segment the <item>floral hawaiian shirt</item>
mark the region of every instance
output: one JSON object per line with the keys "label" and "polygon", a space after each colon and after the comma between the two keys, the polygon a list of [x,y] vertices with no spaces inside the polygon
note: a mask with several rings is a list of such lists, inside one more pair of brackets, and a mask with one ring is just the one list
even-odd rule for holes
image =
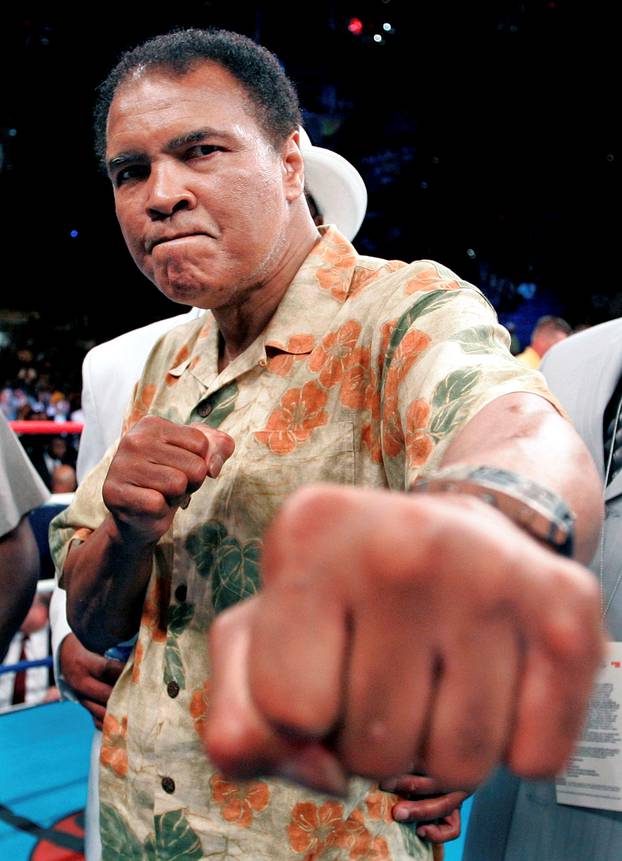
{"label": "floral hawaiian shirt", "polygon": [[[216,481],[207,479],[158,544],[136,646],[110,698],[104,727],[101,760],[101,825],[104,861],[127,859],[245,859],[249,861],[372,861],[431,857],[431,850],[410,827],[391,821],[392,797],[363,779],[352,779],[348,797],[337,800],[276,779],[233,782],[215,771],[205,756],[200,738],[209,698],[210,674],[207,631],[216,614],[258,590],[263,534],[283,500],[300,485],[318,481],[403,490],[421,473],[436,468],[452,436],[485,404],[505,393],[527,390],[551,399],[540,375],[518,364],[508,352],[509,338],[483,294],[436,262],[420,261],[409,264],[360,256],[334,228],[328,228],[302,265],[263,334],[219,374],[218,369],[218,331],[211,313],[167,333],[153,349],[137,388],[127,427],[148,413],[182,423],[204,422],[231,434],[237,447]],[[52,539],[59,571],[71,540],[84,540],[105,516],[101,488],[113,449],[78,489],[74,503],[54,522]]]}

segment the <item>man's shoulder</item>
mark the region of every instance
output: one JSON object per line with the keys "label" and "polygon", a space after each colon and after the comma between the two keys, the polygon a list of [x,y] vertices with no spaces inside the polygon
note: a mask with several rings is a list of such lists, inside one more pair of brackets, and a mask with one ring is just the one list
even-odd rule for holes
{"label": "man's shoulder", "polygon": [[349,289],[349,299],[376,307],[380,306],[389,314],[402,311],[407,314],[409,308],[416,305],[435,307],[444,305],[451,298],[451,294],[459,294],[468,291],[477,297],[477,301],[490,306],[481,291],[473,284],[462,279],[446,266],[434,260],[422,259],[407,262],[399,260],[389,260],[360,255],[357,259]]}

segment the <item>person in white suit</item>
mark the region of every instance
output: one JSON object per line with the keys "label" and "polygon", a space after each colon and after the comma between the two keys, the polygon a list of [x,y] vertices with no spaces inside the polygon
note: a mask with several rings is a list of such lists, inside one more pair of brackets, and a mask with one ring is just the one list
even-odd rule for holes
{"label": "person in white suit", "polygon": [[[120,436],[124,416],[134,386],[140,375],[148,354],[159,338],[171,329],[201,315],[202,309],[192,308],[186,313],[155,322],[123,334],[90,350],[83,362],[82,408],[85,416],[77,463],[78,482],[98,463],[106,451]],[[57,587],[53,595],[50,609],[55,675],[62,697],[79,702],[92,714],[96,727],[92,748],[85,830],[85,856],[88,861],[98,861],[101,857],[99,830],[98,764],[101,741],[101,728],[107,699],[123,665],[117,660],[87,651],[72,632],[66,617],[66,592]],[[305,131],[301,129],[301,146],[305,159],[305,189],[312,214],[317,213],[317,223],[334,224],[347,239],[352,240],[361,226],[367,207],[367,191],[362,177],[353,165],[336,152],[313,145]]]}
{"label": "person in white suit", "polygon": [[[618,643],[622,641],[622,528],[622,426],[620,421],[622,389],[622,317],[593,327],[564,340],[548,352],[541,367],[548,384],[566,409],[591,453],[603,483],[606,517],[600,545],[590,566],[600,582],[603,612],[610,639]],[[475,796],[467,834],[464,861],[618,861],[622,856],[622,811],[557,803],[554,782],[521,780],[505,769],[499,769]]]}

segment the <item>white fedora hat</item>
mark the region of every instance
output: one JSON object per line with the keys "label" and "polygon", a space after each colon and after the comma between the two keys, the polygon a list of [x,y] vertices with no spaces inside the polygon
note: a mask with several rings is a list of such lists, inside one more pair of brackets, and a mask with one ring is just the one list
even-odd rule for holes
{"label": "white fedora hat", "polygon": [[305,168],[305,187],[314,199],[325,223],[334,224],[350,242],[356,235],[365,216],[367,205],[367,190],[362,177],[353,165],[336,152],[313,145],[304,129],[299,127],[300,148],[304,158]]}

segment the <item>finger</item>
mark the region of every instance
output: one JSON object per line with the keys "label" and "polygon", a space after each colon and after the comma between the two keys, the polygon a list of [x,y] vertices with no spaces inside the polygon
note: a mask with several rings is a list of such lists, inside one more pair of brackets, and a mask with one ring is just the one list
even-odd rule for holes
{"label": "finger", "polygon": [[384,791],[404,795],[414,794],[419,795],[429,795],[441,793],[445,791],[445,787],[443,787],[437,779],[428,775],[414,774],[409,773],[380,783],[380,788]]}
{"label": "finger", "polygon": [[232,455],[235,448],[235,443],[232,437],[224,432],[214,429],[202,424],[193,424],[191,427],[201,433],[208,442],[208,450],[205,456],[208,468],[208,473],[212,478],[216,478],[219,474],[225,461]]}
{"label": "finger", "polygon": [[[585,717],[586,708],[593,685],[593,676],[602,659],[604,642],[594,579],[586,570],[569,563],[573,566],[560,573],[556,606],[552,607],[548,620],[542,622],[542,649],[537,646],[529,650],[523,682],[518,695],[519,704],[513,741],[509,753],[509,763],[516,772],[525,777],[551,777],[563,767],[571,753]],[[568,587],[570,578],[574,579],[572,591]]]}
{"label": "finger", "polygon": [[461,818],[459,810],[455,810],[450,814],[439,822],[427,823],[419,825],[416,830],[418,835],[432,843],[439,844],[453,840],[460,836],[461,830]]}
{"label": "finger", "polygon": [[339,750],[344,762],[353,773],[378,777],[399,773],[408,767],[418,746],[430,697],[434,661],[430,649],[422,645],[420,637],[427,624],[420,611],[407,594],[398,590],[358,609],[352,642],[344,721],[339,738]]}
{"label": "finger", "polygon": [[106,710],[105,706],[97,702],[84,698],[79,698],[78,701],[92,716],[97,727],[99,722],[98,728],[101,728],[105,716]]}
{"label": "finger", "polygon": [[183,425],[155,416],[146,416],[134,425],[131,429],[123,438],[124,446],[131,444],[134,439],[138,440],[137,445],[143,449],[146,445],[145,438],[149,438],[151,445],[159,443],[176,447],[205,459],[209,445],[209,438],[202,430],[201,425]]}
{"label": "finger", "polygon": [[85,676],[81,679],[79,687],[75,688],[80,698],[81,697],[105,706],[113,689],[111,685],[93,676]]}
{"label": "finger", "polygon": [[485,624],[462,626],[462,630],[457,630],[443,653],[436,695],[431,714],[429,734],[422,755],[426,772],[431,773],[446,787],[473,787],[485,777],[505,751],[510,726],[513,719],[513,703],[520,663],[517,638],[502,610],[500,619],[490,618]]}
{"label": "finger", "polygon": [[343,656],[346,648],[346,624],[341,607],[334,602],[326,603],[324,595],[307,580],[296,582],[296,574],[292,571],[292,583],[265,591],[262,596],[262,612],[255,616],[253,627],[253,647],[249,656],[249,681],[252,698],[266,719],[277,728],[302,738],[322,738],[330,732],[339,716],[342,685]]}
{"label": "finger", "polygon": [[260,606],[258,597],[245,602],[221,614],[210,632],[210,650],[213,668],[212,693],[204,735],[204,742],[208,755],[221,771],[235,777],[246,777],[259,773],[273,773],[305,784],[317,790],[344,794],[346,784],[345,778],[334,756],[318,742],[284,738],[263,717],[251,697],[248,682],[248,663],[253,615]]}
{"label": "finger", "polygon": [[459,809],[467,795],[462,792],[454,792],[431,798],[412,800],[400,800],[393,806],[393,818],[397,821],[411,821],[430,820],[449,816],[454,810]]}
{"label": "finger", "polygon": [[118,660],[106,659],[105,663],[98,674],[98,678],[107,684],[111,690],[123,671],[125,664],[124,662]]}

